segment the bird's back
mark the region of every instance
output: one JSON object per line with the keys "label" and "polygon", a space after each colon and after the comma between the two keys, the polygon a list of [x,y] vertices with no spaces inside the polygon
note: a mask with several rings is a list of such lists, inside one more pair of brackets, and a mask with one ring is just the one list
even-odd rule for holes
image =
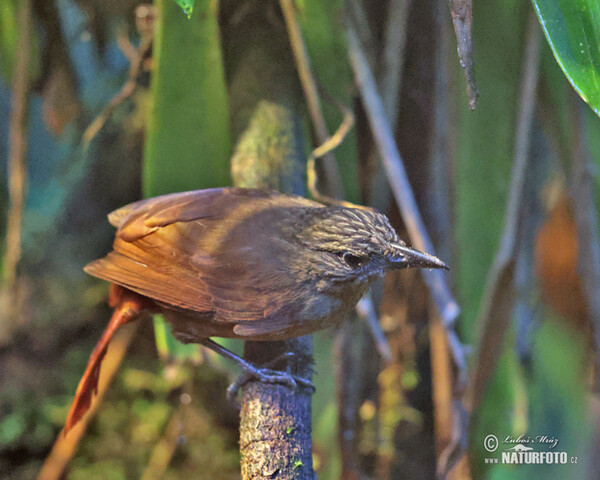
{"label": "bird's back", "polygon": [[276,224],[288,218],[290,213],[301,219],[300,211],[323,207],[319,204],[299,197],[272,192],[232,188],[223,188],[167,195],[134,203],[113,212],[108,219],[118,228],[112,251],[105,257],[89,264],[85,269],[89,274],[117,284],[156,301],[161,305],[198,316],[215,323],[255,323],[280,313],[300,295],[296,290],[296,280],[287,269],[287,264],[293,255],[290,229],[281,228]]}

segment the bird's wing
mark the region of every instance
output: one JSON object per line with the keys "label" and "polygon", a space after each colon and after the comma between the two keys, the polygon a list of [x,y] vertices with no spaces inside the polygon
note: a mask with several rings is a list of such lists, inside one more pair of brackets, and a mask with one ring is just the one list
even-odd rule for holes
{"label": "bird's wing", "polygon": [[129,241],[148,234],[158,228],[177,222],[186,222],[208,217],[215,218],[227,218],[232,209],[237,209],[244,204],[276,203],[282,206],[292,206],[321,207],[322,205],[299,196],[283,194],[279,192],[231,187],[226,187],[176,193],[159,196],[138,201],[117,209],[108,215],[109,222],[118,229],[117,234]]}
{"label": "bird's wing", "polygon": [[[300,207],[320,207],[321,205],[302,198],[273,192],[232,188],[223,188],[167,195],[137,202],[114,212],[108,217],[118,228],[112,252],[105,257],[89,264],[85,269],[89,274],[123,286],[131,290],[168,305],[209,315],[215,320],[229,322],[250,321],[267,316],[286,302],[286,278],[270,278],[271,273],[281,271],[277,268],[269,268],[271,262],[281,261],[268,250],[280,248],[280,242],[276,235],[268,236],[256,213],[273,208]],[[247,246],[251,240],[254,248]],[[250,235],[261,237],[253,239]]]}

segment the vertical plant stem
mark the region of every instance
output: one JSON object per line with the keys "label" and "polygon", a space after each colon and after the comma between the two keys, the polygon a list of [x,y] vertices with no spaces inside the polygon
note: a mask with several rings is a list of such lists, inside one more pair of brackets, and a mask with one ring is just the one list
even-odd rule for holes
{"label": "vertical plant stem", "polygon": [[[435,17],[437,36],[435,59],[434,125],[431,140],[431,165],[428,186],[430,192],[429,213],[429,224],[432,234],[432,239],[442,258],[450,258],[452,233],[451,218],[451,201],[449,176],[451,160],[451,150],[449,144],[448,87],[448,58],[450,30],[446,20],[446,6],[441,2],[436,2]],[[443,453],[446,447],[452,443],[453,432],[460,423],[459,412],[455,407],[456,396],[461,394],[453,387],[455,382],[451,355],[439,316],[434,314],[430,316],[429,331],[432,372],[432,384],[434,412],[434,429],[436,446],[437,472],[446,472],[446,457]]]}
{"label": "vertical plant stem", "polygon": [[[480,405],[489,381],[493,374],[502,351],[504,336],[509,325],[513,309],[515,252],[521,224],[521,211],[523,203],[525,184],[525,176],[529,158],[532,127],[537,96],[540,56],[541,32],[533,11],[529,16],[521,82],[518,114],[516,123],[515,142],[510,186],[506,210],[506,218],[500,244],[488,275],[476,324],[482,326],[474,355],[469,387],[465,393],[465,404],[471,416],[469,420],[471,432],[477,424]],[[450,444],[445,453],[450,457],[450,451],[454,448],[458,451],[465,448],[463,439],[456,439],[455,445]],[[464,463],[464,457],[457,459]]]}
{"label": "vertical plant stem", "polygon": [[12,81],[12,106],[10,120],[8,171],[8,185],[10,205],[6,237],[6,248],[3,269],[3,278],[9,288],[15,287],[17,265],[21,255],[21,228],[26,190],[26,177],[27,127],[27,97],[29,89],[29,74],[31,23],[31,0],[23,0],[18,3],[18,25],[19,31],[18,36],[15,62]]}
{"label": "vertical plant stem", "polygon": [[397,120],[404,59],[404,54],[409,12],[412,0],[390,0],[388,7],[388,19],[385,27],[381,65],[381,74],[378,81],[384,107],[389,122],[394,130]]}
{"label": "vertical plant stem", "polygon": [[[365,477],[364,453],[360,449],[361,436],[359,408],[366,399],[373,401],[366,393],[378,388],[373,379],[382,369],[381,362],[373,362],[374,351],[369,336],[373,337],[381,358],[387,367],[393,364],[395,360],[385,335],[381,327],[372,294],[368,291],[357,306],[358,315],[366,319],[371,335],[364,326],[353,319],[343,324],[338,331],[336,355],[338,359],[339,439],[342,461],[341,479]],[[370,65],[379,65],[377,80],[387,118],[393,128],[397,123],[406,38],[408,14],[411,0],[392,0],[387,4],[385,25],[381,46],[375,41],[363,3],[357,0],[353,0],[347,3],[346,13],[356,27]],[[363,192],[368,204],[383,212],[389,207],[390,189],[377,149],[371,142],[364,168],[372,172]],[[375,470],[385,476],[389,473],[390,463],[387,455],[378,455]],[[381,50],[381,56],[377,56],[375,47]],[[377,294],[377,285],[371,288]]]}
{"label": "vertical plant stem", "polygon": [[598,211],[594,202],[592,165],[585,135],[585,113],[582,109],[587,108],[579,98],[573,95],[574,111],[574,117],[576,122],[575,135],[575,143],[573,151],[573,175],[572,194],[574,205],[574,211],[577,227],[578,249],[578,272],[581,278],[589,314],[593,325],[596,369],[595,388],[600,388],[600,258],[600,236],[598,224]]}
{"label": "vertical plant stem", "polygon": [[509,322],[509,314],[512,310],[512,301],[511,296],[514,258],[520,220],[520,213],[525,185],[525,175],[529,154],[531,131],[535,108],[539,69],[541,31],[533,12],[529,19],[525,53],[523,61],[523,75],[521,87],[520,104],[516,126],[514,155],[505,225],[499,247],[487,280],[480,310],[476,324],[481,326],[481,334],[475,355],[474,368],[467,403],[472,412],[477,409],[483,397],[487,383],[493,372],[502,349],[502,339]]}

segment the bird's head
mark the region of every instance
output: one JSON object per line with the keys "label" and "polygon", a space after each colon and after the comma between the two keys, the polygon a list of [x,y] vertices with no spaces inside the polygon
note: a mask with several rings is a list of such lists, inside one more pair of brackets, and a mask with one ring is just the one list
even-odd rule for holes
{"label": "bird's head", "polygon": [[398,236],[386,216],[374,211],[342,207],[327,207],[316,209],[308,218],[307,224],[298,237],[305,247],[312,252],[310,266],[317,275],[332,281],[345,281],[349,280],[367,283],[376,276],[380,276],[386,271],[411,267],[432,268],[448,268],[442,261],[431,255],[410,248]]}

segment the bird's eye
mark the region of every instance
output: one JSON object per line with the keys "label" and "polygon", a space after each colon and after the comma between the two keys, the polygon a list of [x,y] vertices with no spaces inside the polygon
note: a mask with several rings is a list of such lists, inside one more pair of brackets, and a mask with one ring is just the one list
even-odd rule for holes
{"label": "bird's eye", "polygon": [[349,253],[350,252],[346,252],[342,255],[342,259],[351,269],[356,269],[360,268],[363,264],[365,259],[362,257]]}

